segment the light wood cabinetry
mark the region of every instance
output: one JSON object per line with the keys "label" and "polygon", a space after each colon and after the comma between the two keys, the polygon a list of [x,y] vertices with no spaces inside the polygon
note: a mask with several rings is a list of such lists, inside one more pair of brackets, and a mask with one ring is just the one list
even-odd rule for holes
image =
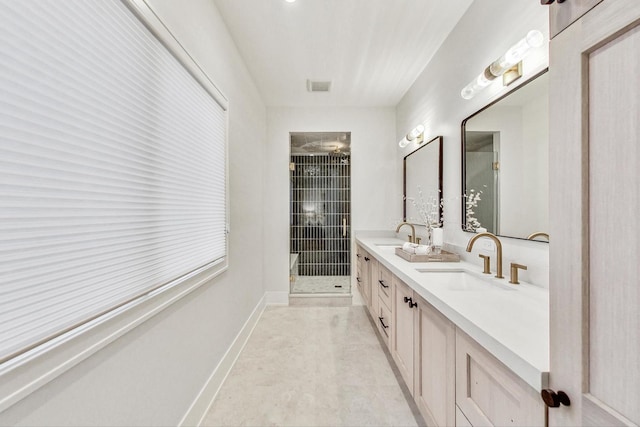
{"label": "light wood cabinetry", "polygon": [[359,244],[356,248],[356,284],[360,295],[364,296],[363,289],[363,283],[364,267],[365,263],[364,259],[364,255],[366,252]]}
{"label": "light wood cabinetry", "polygon": [[376,303],[374,308],[377,314],[373,316],[375,321],[376,317],[378,321],[377,325],[383,339],[388,348],[390,346],[392,329],[391,326],[392,319],[391,315],[392,285],[392,275],[390,271],[381,264],[377,262],[377,284],[374,279],[372,286],[376,288],[377,295],[375,299]]}
{"label": "light wood cabinetry", "polygon": [[379,264],[378,267],[378,294],[380,302],[391,308],[392,283],[392,278],[393,276],[391,272],[383,266]]}
{"label": "light wood cabinetry", "polygon": [[401,374],[427,424],[431,426],[449,426],[455,424],[455,328],[453,324],[403,282],[393,276],[393,314],[392,355]]}
{"label": "light wood cabinetry", "polygon": [[391,337],[393,329],[392,319],[391,312],[390,308],[386,305],[384,303],[380,302],[377,309],[377,316],[374,316],[374,321],[377,321],[378,330],[379,330],[382,338],[388,348],[390,347]]}
{"label": "light wood cabinetry", "polygon": [[372,258],[370,254],[360,246],[357,246],[356,252],[357,262],[356,260],[357,270],[357,275],[356,277],[358,289],[367,307],[371,307],[371,272]]}
{"label": "light wood cabinetry", "polygon": [[376,316],[378,312],[378,307],[379,303],[378,299],[379,289],[378,283],[379,271],[379,263],[375,258],[371,257],[369,261],[367,262],[369,271],[368,270],[369,283],[366,285],[369,292],[367,303],[367,306],[372,317]]}
{"label": "light wood cabinetry", "polygon": [[567,0],[562,3],[556,2],[550,5],[549,17],[550,37],[554,37],[602,1],[603,0]]}
{"label": "light wood cabinetry", "polygon": [[372,317],[383,340],[388,346],[393,359],[420,412],[429,426],[529,425],[539,426],[544,424],[544,407],[538,392],[525,382],[471,338],[456,328],[455,324],[377,260],[372,282],[376,293],[377,307]]}
{"label": "light wood cabinetry", "polygon": [[482,425],[509,426],[540,426],[544,424],[544,405],[538,393],[472,339],[458,329],[456,336],[456,403],[470,424],[476,426]]}
{"label": "light wood cabinetry", "polygon": [[413,296],[413,290],[394,276],[393,279],[392,312],[392,319],[393,327],[391,351],[392,356],[409,390],[413,395],[414,363],[414,309],[409,304]]}
{"label": "light wood cabinetry", "polygon": [[572,405],[550,410],[550,425],[640,425],[640,295],[638,259],[640,255],[638,212],[640,205],[640,152],[638,148],[640,107],[640,0],[604,0],[554,38],[550,45],[550,209],[553,214],[550,219],[550,325],[550,342],[551,356],[550,385],[553,390],[567,392]]}
{"label": "light wood cabinetry", "polygon": [[420,411],[428,425],[443,426],[451,426],[455,424],[455,328],[454,324],[419,296],[414,293],[414,301],[418,304],[415,308],[415,322],[414,331],[415,335],[414,370],[414,398]]}

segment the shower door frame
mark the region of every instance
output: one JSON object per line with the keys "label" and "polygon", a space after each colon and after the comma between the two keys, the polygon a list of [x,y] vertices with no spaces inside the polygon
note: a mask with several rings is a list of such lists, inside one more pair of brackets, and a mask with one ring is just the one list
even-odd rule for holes
{"label": "shower door frame", "polygon": [[[352,245],[351,238],[351,155],[335,157],[324,153],[304,154],[289,152],[290,165],[289,196],[289,253],[298,253],[297,264],[298,272],[301,276],[320,277],[324,276],[329,277],[342,276],[346,278],[345,284],[349,288],[339,294],[351,294],[351,271],[352,267],[351,256]],[[303,193],[323,193],[320,201],[313,199],[310,203],[317,206],[309,206],[311,213],[302,212],[305,201]],[[310,168],[316,167],[325,168],[326,173],[322,173],[318,176],[304,176],[300,169],[305,167]],[[298,295],[313,294],[313,292],[294,292],[294,283],[298,275],[291,271],[289,293]],[[296,189],[293,178],[311,180],[311,184],[304,184]],[[336,176],[329,170],[334,167],[341,168]],[[305,220],[302,215],[309,216],[309,223],[299,222]],[[313,184],[317,180],[322,181],[320,186]],[[317,209],[318,204],[324,205],[324,209]],[[323,216],[326,222],[321,223]],[[318,248],[313,248],[314,243]],[[307,161],[301,161],[301,157]]]}

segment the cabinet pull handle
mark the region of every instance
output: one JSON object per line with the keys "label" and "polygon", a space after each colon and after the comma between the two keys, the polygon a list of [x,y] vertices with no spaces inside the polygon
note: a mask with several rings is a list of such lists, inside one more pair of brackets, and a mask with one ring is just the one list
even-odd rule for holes
{"label": "cabinet pull handle", "polygon": [[412,297],[404,297],[404,302],[409,304],[409,306],[410,308],[417,307],[418,304],[415,302],[413,302]]}
{"label": "cabinet pull handle", "polygon": [[550,389],[544,389],[540,391],[541,397],[545,404],[545,421],[544,423],[545,427],[549,427],[549,408],[556,408],[562,405],[566,406],[570,406],[570,398],[565,392],[561,391],[556,392]]}
{"label": "cabinet pull handle", "polygon": [[366,257],[364,257],[365,261],[369,262],[370,260],[370,258]]}
{"label": "cabinet pull handle", "polygon": [[361,256],[361,254],[357,253],[356,255],[359,259]]}
{"label": "cabinet pull handle", "polygon": [[380,285],[384,288],[389,288],[389,286],[384,284],[383,280],[379,280]]}
{"label": "cabinet pull handle", "polygon": [[[555,0],[540,0],[541,5],[549,5],[555,2]],[[557,0],[558,4],[561,4],[565,2],[565,0]]]}
{"label": "cabinet pull handle", "polygon": [[342,223],[343,232],[342,235],[344,237],[346,237],[347,233],[347,222],[346,218],[343,218]]}
{"label": "cabinet pull handle", "polygon": [[379,317],[379,320],[381,324],[384,329],[386,329],[390,326],[384,324],[383,319],[384,319],[383,317]]}
{"label": "cabinet pull handle", "polygon": [[358,277],[356,277],[357,282],[360,283],[361,281],[362,280]]}

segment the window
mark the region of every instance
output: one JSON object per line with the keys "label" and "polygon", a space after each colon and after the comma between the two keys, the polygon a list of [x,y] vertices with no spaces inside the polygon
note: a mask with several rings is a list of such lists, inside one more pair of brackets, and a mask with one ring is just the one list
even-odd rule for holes
{"label": "window", "polygon": [[62,2],[0,2],[0,362],[4,362],[32,348],[159,289],[169,288],[195,272],[226,266],[226,102],[198,68],[177,58],[185,58],[185,52],[171,52],[132,11],[130,4],[116,0],[66,0]]}

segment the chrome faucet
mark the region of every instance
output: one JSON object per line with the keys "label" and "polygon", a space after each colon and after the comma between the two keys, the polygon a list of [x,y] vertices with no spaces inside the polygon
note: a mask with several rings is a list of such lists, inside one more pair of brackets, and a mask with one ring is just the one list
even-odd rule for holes
{"label": "chrome faucet", "polygon": [[487,232],[475,234],[469,241],[466,250],[467,252],[471,252],[473,246],[475,242],[479,239],[483,237],[487,237],[492,239],[496,244],[497,259],[496,263],[497,271],[496,278],[505,278],[502,274],[502,245],[500,241],[494,234]]}
{"label": "chrome faucet", "polygon": [[407,222],[402,222],[397,226],[396,233],[398,233],[403,225],[407,225],[411,227],[412,231],[412,233],[410,237],[409,238],[409,242],[411,243],[415,243],[416,241],[416,236],[415,229],[414,225],[411,224]]}

